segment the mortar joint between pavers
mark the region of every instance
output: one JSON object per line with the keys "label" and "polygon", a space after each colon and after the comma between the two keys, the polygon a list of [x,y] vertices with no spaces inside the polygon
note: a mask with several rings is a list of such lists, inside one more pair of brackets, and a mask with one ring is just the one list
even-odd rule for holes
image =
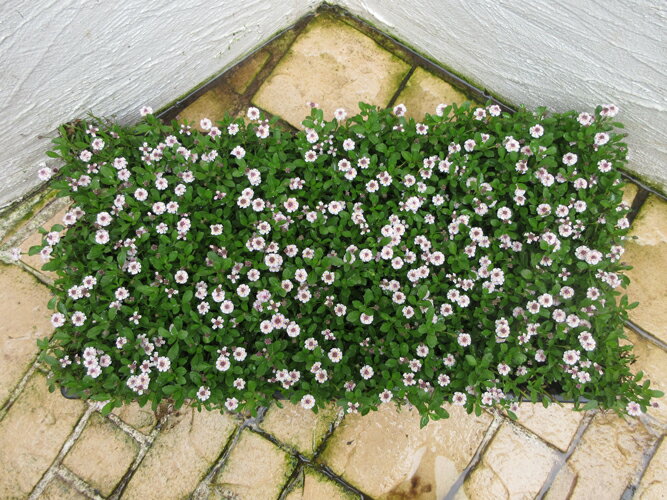
{"label": "mortar joint between pavers", "polygon": [[15,385],[7,399],[0,410],[0,422],[2,421],[10,409],[23,391],[33,373],[36,371],[38,362],[36,358],[28,369],[24,374],[20,381]]}
{"label": "mortar joint between pavers", "polygon": [[629,499],[633,498],[635,492],[638,488],[651,460],[657,451],[665,436],[661,435],[654,442],[651,447],[645,450],[642,455],[642,458],[633,476],[633,478],[626,488],[621,498],[623,500]]}
{"label": "mortar joint between pavers", "polygon": [[140,444],[141,445],[146,444],[148,440],[147,436],[126,423],[116,415],[110,413],[105,417],[110,421]]}
{"label": "mortar joint between pavers", "polygon": [[353,485],[348,482],[342,477],[333,472],[327,465],[323,464],[313,464],[312,466],[315,470],[338,484],[347,490],[357,495],[364,500],[373,500],[373,498],[362,491]]}
{"label": "mortar joint between pavers", "polygon": [[630,320],[625,320],[625,326],[627,327],[637,334],[653,344],[657,347],[667,352],[667,343],[656,337],[649,332],[645,330]]}
{"label": "mortar joint between pavers", "polygon": [[237,427],[228,439],[222,451],[212,466],[193,492],[191,498],[195,500],[204,500],[208,499],[209,495],[210,486],[213,479],[226,463],[233,449],[239,441],[242,432],[246,427],[245,422]]}
{"label": "mortar joint between pavers", "polygon": [[61,465],[55,469],[51,480],[56,477],[58,477],[75,488],[80,493],[90,499],[97,500],[103,500],[103,498],[96,489],[65,466]]}
{"label": "mortar joint between pavers", "polygon": [[396,103],[396,101],[407,85],[410,79],[416,70],[416,66],[412,65],[411,66],[401,81],[387,104],[387,108],[393,107]]}
{"label": "mortar joint between pavers", "polygon": [[288,479],[283,486],[277,500],[284,500],[289,493],[294,489],[299,480],[299,475],[304,476],[304,465],[300,460]]}
{"label": "mortar joint between pavers", "polygon": [[536,497],[536,500],[541,500],[548,492],[560,472],[567,462],[569,458],[573,453],[581,440],[583,435],[590,425],[595,415],[600,412],[596,410],[586,411],[566,451],[560,453],[556,462],[549,473]]}
{"label": "mortar joint between pavers", "polygon": [[494,409],[489,412],[494,417],[486,430],[484,435],[473,456],[464,470],[459,475],[457,479],[452,485],[443,500],[454,500],[459,490],[463,485],[467,478],[481,461],[483,455],[486,451],[504,420],[503,416],[496,410]]}
{"label": "mortar joint between pavers", "polygon": [[43,492],[46,486],[62,463],[63,459],[75,443],[82,433],[87,423],[91,416],[96,410],[95,404],[89,404],[84,413],[80,418],[49,468],[43,475],[29,496],[29,500],[36,500]]}

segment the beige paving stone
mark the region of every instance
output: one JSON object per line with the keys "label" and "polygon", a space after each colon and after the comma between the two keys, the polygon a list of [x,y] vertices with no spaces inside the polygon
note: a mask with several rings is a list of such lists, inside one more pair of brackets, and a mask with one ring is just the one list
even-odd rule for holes
{"label": "beige paving stone", "polygon": [[436,106],[442,103],[449,104],[455,103],[461,104],[467,100],[466,96],[451,85],[421,67],[417,67],[403,90],[396,99],[396,104],[403,103],[407,109],[407,115],[416,119],[422,119],[426,113],[435,115]]}
{"label": "beige paving stone", "polygon": [[285,498],[285,500],[350,500],[359,498],[341,486],[318,472],[310,468],[306,468],[303,479],[303,483],[295,486]]}
{"label": "beige paving stone", "polygon": [[129,468],[139,450],[138,443],[114,424],[98,414],[93,414],[87,424],[85,429],[63,461],[64,465],[92,486],[97,489],[105,496],[109,495]]}
{"label": "beige paving stone", "polygon": [[142,433],[147,434],[154,428],[157,422],[156,417],[149,404],[143,407],[139,406],[139,404],[135,402],[124,405],[122,407],[114,409],[112,413],[119,417],[124,422]]}
{"label": "beige paving stone", "polygon": [[84,411],[84,402],[64,399],[58,392],[49,393],[44,374],[36,373],[28,382],[24,390],[0,423],[0,498],[22,498],[28,495],[54,460],[68,436]]}
{"label": "beige paving stone", "polygon": [[571,468],[566,465],[562,468],[544,496],[545,500],[567,500],[569,499],[576,484],[577,476]]}
{"label": "beige paving stone", "polygon": [[305,410],[301,406],[285,401],[282,409],[273,404],[267,413],[261,425],[262,429],[273,435],[280,441],[294,448],[301,453],[307,456],[312,456],[321,443],[331,424],[335,419],[338,411],[335,406],[321,410],[316,414],[310,410]]}
{"label": "beige paving stone", "polygon": [[208,117],[211,121],[215,122],[223,119],[226,113],[235,116],[241,108],[241,103],[240,98],[226,83],[222,82],[219,85],[206,92],[179,113],[175,118],[180,121],[186,121],[193,127],[199,128],[200,120]]}
{"label": "beige paving stone", "polygon": [[268,440],[248,430],[244,430],[224,465],[215,477],[213,482],[217,489],[222,492],[224,498],[235,497],[233,498],[276,499],[296,465],[296,461]]}
{"label": "beige paving stone", "polygon": [[[30,247],[42,244],[43,235],[36,231],[22,242],[19,248],[21,248],[22,254],[21,260],[25,263],[40,271],[45,262],[39,254],[30,256],[28,253]],[[49,232],[53,226],[57,224],[62,224],[63,217],[67,212],[68,208],[63,208],[41,226]],[[49,271],[41,271],[46,275],[53,278],[57,277],[56,273]],[[61,233],[61,235],[65,233],[64,229]]]}
{"label": "beige paving stone", "polygon": [[470,499],[485,499],[489,498],[500,499],[532,499],[540,490],[548,475],[558,458],[558,454],[538,439],[505,422],[500,427],[483,456],[480,462],[464,484],[465,492]]}
{"label": "beige paving stone", "polygon": [[532,431],[546,441],[557,447],[563,451],[566,451],[584,415],[582,412],[576,412],[572,410],[573,404],[564,404],[560,406],[556,404],[551,404],[547,409],[541,404],[522,403],[516,413],[518,419],[518,423]]}
{"label": "beige paving stone", "polygon": [[227,80],[234,91],[239,94],[243,94],[266,63],[270,57],[270,52],[265,49],[257,52],[240,63],[237,67],[233,68],[227,76]]}
{"label": "beige paving stone", "polygon": [[215,411],[198,411],[192,408],[185,408],[168,417],[163,429],[130,481],[122,498],[139,499],[153,498],[158,491],[161,499],[181,498],[189,496],[219,456],[229,437],[235,429],[235,421],[231,416]]}
{"label": "beige paving stone", "polygon": [[639,306],[629,311],[629,316],[632,321],[667,343],[667,282],[662,273],[655,271],[667,269],[667,203],[659,199],[655,195],[651,195],[645,202],[639,214],[633,223],[631,234],[639,238],[632,240],[628,239],[625,246],[626,250],[623,260],[635,268],[626,272],[631,281],[627,291],[631,302],[639,301]]}
{"label": "beige paving stone", "polygon": [[50,291],[30,274],[15,266],[0,264],[0,316],[2,320],[0,327],[0,406],[6,401],[12,390],[26,372],[38,353],[37,340],[49,335],[53,330],[50,320],[51,313],[46,307],[51,296]]}
{"label": "beige paving stone", "polygon": [[635,183],[628,182],[622,190],[623,194],[622,201],[629,207],[631,206],[636,195],[638,191],[638,187]]}
{"label": "beige paving stone", "polygon": [[[647,379],[651,381],[651,388],[665,392],[667,395],[667,352],[633,332],[633,331],[625,327],[625,333],[628,339],[622,339],[621,344],[631,343],[633,346],[633,354],[638,358],[631,366],[632,373],[644,372],[644,377],[641,382]],[[652,408],[648,409],[648,414],[663,424],[667,425],[667,396],[653,400],[658,404],[658,408]]]}
{"label": "beige paving stone", "polygon": [[663,439],[663,441],[653,457],[652,457],[634,497],[639,500],[655,500],[667,498],[667,440]]}
{"label": "beige paving stone", "polygon": [[87,497],[76,490],[73,486],[57,476],[52,479],[39,497],[40,500],[80,500],[87,499]]}
{"label": "beige paving stone", "polygon": [[482,439],[492,419],[487,413],[478,417],[466,414],[461,407],[447,406],[451,418],[431,422],[423,429],[419,428],[420,417],[416,410],[404,407],[398,412],[394,404],[382,405],[379,410],[363,416],[356,414],[348,415],[327,442],[326,448],[318,458],[318,462],[324,463],[352,484],[374,498],[387,498],[411,488],[413,482],[418,484],[417,492],[428,494],[428,498],[440,498],[444,496],[470,461]]}
{"label": "beige paving stone", "polygon": [[326,119],[330,119],[337,108],[345,108],[350,116],[359,112],[358,101],[385,107],[409,70],[409,65],[382,48],[373,40],[347,24],[326,16],[319,16],[307,26],[253,98],[253,102],[258,106],[281,117],[295,127],[301,129],[301,122],[310,112],[307,102],[312,101],[318,103]]}
{"label": "beige paving stone", "polygon": [[555,481],[563,491],[570,490],[570,496],[566,498],[587,500],[593,498],[620,498],[623,493],[634,477],[641,463],[643,454],[655,441],[655,437],[650,434],[637,419],[624,420],[613,414],[600,413],[596,415],[566,465],[561,469]]}

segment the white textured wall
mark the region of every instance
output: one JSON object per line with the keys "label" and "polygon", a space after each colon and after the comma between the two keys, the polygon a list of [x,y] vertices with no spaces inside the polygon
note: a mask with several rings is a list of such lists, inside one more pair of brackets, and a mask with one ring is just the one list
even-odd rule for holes
{"label": "white textured wall", "polygon": [[224,68],[279,30],[288,26],[317,4],[317,0],[246,0],[240,1],[180,0],[124,0],[117,2],[77,0],[0,0],[0,207],[7,205],[37,185],[37,164],[47,158],[43,155],[49,148],[49,139],[60,124],[91,111],[100,116],[115,116],[124,123],[138,118],[137,109],[145,104],[157,109]]}
{"label": "white textured wall", "polygon": [[630,149],[630,168],[667,188],[667,1],[660,0],[337,0],[338,4],[401,39],[457,72],[474,80],[513,103],[533,107],[545,105],[554,110],[563,111],[570,109],[589,110],[598,104],[613,102],[622,108],[618,118],[626,124]]}

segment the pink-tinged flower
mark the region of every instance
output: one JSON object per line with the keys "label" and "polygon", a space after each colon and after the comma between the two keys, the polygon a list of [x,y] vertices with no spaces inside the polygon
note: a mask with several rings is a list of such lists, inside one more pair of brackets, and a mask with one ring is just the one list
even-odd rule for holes
{"label": "pink-tinged flower", "polygon": [[72,314],[71,319],[72,323],[76,326],[82,326],[85,322],[87,318],[87,317],[84,312],[79,311],[77,311]]}
{"label": "pink-tinged flower", "polygon": [[576,364],[580,357],[580,355],[579,351],[575,350],[568,350],[564,352],[563,356],[563,360],[566,364],[571,365],[572,365]]}
{"label": "pink-tinged flower", "polygon": [[258,108],[254,107],[249,107],[247,111],[247,116],[249,119],[254,121],[259,119],[260,117],[260,112]]}
{"label": "pink-tinged flower", "polygon": [[435,109],[436,113],[437,116],[441,117],[444,115],[444,111],[448,105],[444,103],[441,103],[437,105]]}
{"label": "pink-tinged flower", "polygon": [[610,139],[610,136],[606,133],[602,132],[595,134],[594,141],[595,145],[600,146],[604,145],[608,143]]}
{"label": "pink-tinged flower", "polygon": [[347,116],[347,112],[343,108],[339,108],[334,111],[334,116],[336,120],[340,121],[344,120]]}
{"label": "pink-tinged flower", "polygon": [[366,380],[370,379],[374,374],[374,371],[372,367],[368,365],[364,365],[360,370],[360,375]]}
{"label": "pink-tinged flower", "polygon": [[498,209],[497,214],[498,218],[504,221],[509,220],[512,216],[512,211],[507,207],[502,207]]}
{"label": "pink-tinged flower", "polygon": [[637,417],[641,415],[642,413],[641,408],[639,404],[633,401],[630,401],[626,406],[626,410],[628,414],[628,415]]}
{"label": "pink-tinged flower", "polygon": [[232,397],[233,398],[227,398],[225,404],[225,408],[226,406],[227,410],[232,411],[238,408],[238,401],[236,398]]}
{"label": "pink-tinged flower", "polygon": [[143,117],[153,113],[153,109],[151,107],[147,106],[144,106],[140,108],[140,115]]}
{"label": "pink-tinged flower", "polygon": [[355,146],[355,142],[351,139],[347,138],[349,139],[344,140],[343,143],[343,148],[345,151],[349,151],[354,150]]}
{"label": "pink-tinged flower", "polygon": [[490,115],[496,117],[494,116],[499,116],[501,113],[501,109],[499,105],[492,105],[487,108],[489,112]]}
{"label": "pink-tinged flower", "polygon": [[57,312],[59,313],[54,313],[51,317],[51,322],[53,326],[57,328],[63,326],[65,323],[65,318],[64,314]]}
{"label": "pink-tinged flower", "polygon": [[487,114],[485,109],[483,108],[476,108],[473,113],[473,116],[476,120],[480,121],[487,117],[486,116]]}
{"label": "pink-tinged flower", "polygon": [[221,303],[220,309],[223,314],[230,314],[234,311],[234,307],[233,303],[229,300],[226,300]]}
{"label": "pink-tinged flower", "polygon": [[538,138],[541,137],[544,133],[544,128],[541,124],[537,124],[529,128],[530,135],[534,138]]}
{"label": "pink-tinged flower", "polygon": [[374,318],[373,315],[369,315],[365,313],[361,313],[360,317],[360,321],[362,324],[369,325],[372,323]]}
{"label": "pink-tinged flower", "polygon": [[380,393],[379,396],[381,402],[384,403],[388,403],[392,400],[393,396],[393,393],[387,389],[386,389]]}
{"label": "pink-tinged flower", "polygon": [[230,154],[238,159],[243,159],[246,153],[244,148],[239,145],[237,145],[237,146],[233,148]]}
{"label": "pink-tinged flower", "polygon": [[612,104],[605,104],[607,105],[602,105],[602,108],[600,112],[600,115],[606,117],[612,117],[616,116],[619,111],[619,109],[616,105]]}
{"label": "pink-tinged flower", "polygon": [[148,192],[146,189],[142,188],[138,188],[134,193],[134,197],[139,201],[144,201],[146,200],[148,196]]}
{"label": "pink-tinged flower", "polygon": [[566,166],[571,166],[577,163],[578,157],[577,155],[571,152],[569,152],[564,155],[563,154],[562,160],[563,164],[568,165]]}
{"label": "pink-tinged flower", "polygon": [[402,104],[398,104],[393,108],[393,112],[395,116],[400,117],[404,116],[407,111],[406,105]]}
{"label": "pink-tinged flower", "polygon": [[452,399],[452,403],[455,405],[459,406],[463,406],[466,404],[467,398],[466,394],[465,394],[461,392],[455,392],[453,395]]}
{"label": "pink-tinged flower", "polygon": [[307,162],[311,163],[316,161],[318,156],[316,152],[313,150],[308,150],[305,154],[303,159]]}
{"label": "pink-tinged flower", "polygon": [[216,369],[223,372],[228,370],[231,366],[231,364],[228,357],[224,356],[225,355],[221,355],[217,358],[216,363]]}
{"label": "pink-tinged flower", "polygon": [[106,230],[100,229],[95,234],[95,240],[97,244],[106,244],[109,240],[109,234]]}
{"label": "pink-tinged flower", "polygon": [[497,367],[498,371],[500,375],[504,376],[508,375],[511,371],[511,368],[505,363],[499,363]]}
{"label": "pink-tinged flower", "polygon": [[79,156],[80,160],[84,162],[88,162],[90,161],[92,157],[92,153],[91,152],[87,150],[82,150]]}
{"label": "pink-tinged flower", "polygon": [[417,123],[416,126],[416,133],[420,135],[427,135],[429,129],[428,125],[426,125],[422,123]]}
{"label": "pink-tinged flower", "polygon": [[443,387],[449,385],[451,380],[449,376],[445,374],[440,374],[438,377],[438,384]]}
{"label": "pink-tinged flower", "polygon": [[300,333],[300,328],[298,324],[294,322],[290,322],[287,326],[286,331],[289,337],[295,338],[296,336],[297,338]]}
{"label": "pink-tinged flower", "polygon": [[97,216],[96,220],[98,225],[103,226],[107,226],[111,223],[112,219],[111,215],[107,212],[100,212]]}
{"label": "pink-tinged flower", "polygon": [[211,130],[212,124],[211,120],[207,118],[204,118],[200,120],[200,128],[205,131]]}
{"label": "pink-tinged flower", "polygon": [[236,347],[233,351],[233,356],[236,361],[243,361],[245,360],[247,356],[247,352],[245,348],[241,347]]}
{"label": "pink-tinged flower", "polygon": [[169,370],[171,365],[171,361],[168,357],[164,356],[160,356],[155,363],[155,365],[156,369],[160,372],[165,372]]}
{"label": "pink-tinged flower", "polygon": [[342,359],[343,355],[342,356],[342,351],[338,348],[333,348],[329,350],[328,355],[329,358],[332,362],[337,363]]}
{"label": "pink-tinged flower", "polygon": [[175,273],[174,277],[175,281],[179,284],[183,284],[187,282],[188,278],[188,273],[184,270],[180,270]]}
{"label": "pink-tinged flower", "polygon": [[469,334],[465,333],[459,333],[457,337],[457,341],[460,346],[465,347],[469,346],[471,343],[471,337]]}
{"label": "pink-tinged flower", "polygon": [[315,399],[312,395],[308,394],[307,394],[302,397],[300,404],[305,409],[312,409],[315,405]]}
{"label": "pink-tinged flower", "polygon": [[39,179],[43,181],[47,181],[51,178],[53,174],[52,170],[49,167],[43,166],[38,170],[38,175]]}
{"label": "pink-tinged flower", "polygon": [[197,392],[197,397],[201,402],[208,400],[210,396],[211,392],[209,388],[205,386],[201,386]]}

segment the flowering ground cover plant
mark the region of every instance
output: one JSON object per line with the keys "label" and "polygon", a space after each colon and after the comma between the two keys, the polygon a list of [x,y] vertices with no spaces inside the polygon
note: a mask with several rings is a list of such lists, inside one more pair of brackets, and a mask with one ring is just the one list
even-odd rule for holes
{"label": "flowering ground cover plant", "polygon": [[422,423],[449,416],[442,404],[449,402],[479,413],[484,406],[503,406],[513,418],[519,397],[549,405],[554,390],[568,398],[635,416],[643,412],[660,393],[630,372],[631,348],[618,346],[629,305],[615,288],[626,284],[621,245],[628,228],[618,167],[626,161],[623,136],[614,132],[616,107],[600,106],[592,113],[550,114],[544,109],[506,114],[497,106],[441,105],[420,123],[406,118],[404,105],[382,111],[360,103],[361,114],[350,117],[341,108],[329,122],[315,105],[299,133],[286,133],[251,107],[245,119],[201,120],[200,131],[182,123],[163,124],[145,107],[143,121],[128,128],[96,118],[63,128],[51,155],[65,162],[56,173],[45,167],[39,174],[74,202],[62,223],[44,232],[42,245],[29,249],[48,260],[44,268],[58,273],[51,302],[54,337],[40,342],[43,359],[51,365],[55,382],[76,394],[107,402],[105,411],[131,400],[155,405],[168,398],[178,407],[188,400],[202,407],[254,412],[280,392],[289,400],[313,411],[334,400],[349,412],[366,413],[391,400],[413,404],[422,416]]}

